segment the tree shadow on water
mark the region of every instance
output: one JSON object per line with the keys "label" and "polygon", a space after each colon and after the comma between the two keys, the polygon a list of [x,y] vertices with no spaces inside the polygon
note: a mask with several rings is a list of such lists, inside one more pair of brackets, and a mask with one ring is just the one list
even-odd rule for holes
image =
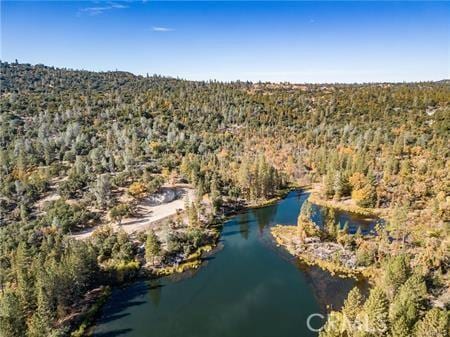
{"label": "tree shadow on water", "polygon": [[216,259],[216,257],[214,256],[205,256],[207,257],[203,257],[202,260],[205,261],[210,261]]}
{"label": "tree shadow on water", "polygon": [[101,323],[104,324],[115,320],[120,319],[122,318],[130,315],[130,313],[123,313],[121,314],[117,314],[109,315],[101,320]]}
{"label": "tree shadow on water", "polygon": [[227,223],[226,223],[224,227],[235,227],[243,225],[249,225],[256,222],[256,220],[249,217],[248,213],[244,213],[239,215],[239,218],[237,218],[234,220]]}
{"label": "tree shadow on water", "polygon": [[128,328],[124,329],[119,329],[111,331],[103,332],[98,333],[94,334],[94,337],[116,337],[123,336],[131,332],[132,330],[131,328]]}
{"label": "tree shadow on water", "polygon": [[118,302],[112,303],[112,304],[105,307],[105,311],[104,313],[109,316],[115,315],[119,313],[128,308],[141,305],[145,303],[145,301],[128,301],[124,302]]}
{"label": "tree shadow on water", "polygon": [[236,231],[231,231],[222,233],[222,236],[225,237],[231,236],[244,233],[244,232],[248,232],[248,230],[234,230]]}
{"label": "tree shadow on water", "polygon": [[[146,302],[143,297],[147,294],[149,290],[149,286],[144,282],[139,282],[128,287],[120,289],[115,289],[111,297],[108,301],[104,307],[100,316],[96,323],[97,325],[101,325],[121,318],[129,315],[129,313],[123,312],[129,308],[142,305]],[[94,336],[103,336],[101,335],[94,334]]]}

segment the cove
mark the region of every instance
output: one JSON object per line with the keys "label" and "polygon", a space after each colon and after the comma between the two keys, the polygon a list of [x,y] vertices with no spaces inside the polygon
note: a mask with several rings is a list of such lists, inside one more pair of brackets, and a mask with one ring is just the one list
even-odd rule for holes
{"label": "cove", "polygon": [[[302,204],[309,197],[307,192],[293,191],[277,203],[263,208],[248,210],[229,219],[224,225],[217,253],[206,258],[204,265],[197,271],[150,281],[139,281],[127,287],[115,289],[105,306],[94,330],[94,336],[99,337],[288,337],[296,336],[306,337],[319,335],[307,327],[308,316],[315,313],[326,313],[327,306],[338,309],[348,293],[356,285],[364,290],[365,284],[354,280],[334,277],[319,268],[304,265],[274,244],[269,229],[276,224],[295,224]],[[337,212],[336,216],[341,225],[348,220],[350,229],[361,225],[367,231],[373,226],[373,222],[362,220],[355,216]],[[317,317],[311,321],[313,327],[320,327],[324,321]],[[314,212],[314,220],[320,223],[320,212]]]}

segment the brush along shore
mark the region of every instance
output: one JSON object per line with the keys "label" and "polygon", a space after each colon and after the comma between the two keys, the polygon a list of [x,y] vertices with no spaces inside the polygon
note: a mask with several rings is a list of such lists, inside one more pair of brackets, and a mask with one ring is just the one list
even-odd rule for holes
{"label": "brush along shore", "polygon": [[300,240],[297,226],[276,225],[271,229],[271,233],[278,245],[284,247],[291,254],[297,257],[307,264],[319,266],[321,268],[328,271],[333,275],[348,277],[352,277],[357,279],[366,278],[370,278],[373,271],[370,267],[364,267],[358,266],[357,261],[356,254],[352,251],[335,242],[331,242],[321,241],[319,237],[310,237]]}

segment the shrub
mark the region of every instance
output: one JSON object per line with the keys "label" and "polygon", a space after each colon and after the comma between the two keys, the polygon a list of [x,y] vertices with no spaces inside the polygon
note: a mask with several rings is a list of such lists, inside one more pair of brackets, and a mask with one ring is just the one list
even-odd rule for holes
{"label": "shrub", "polygon": [[375,254],[376,252],[374,248],[364,243],[357,249],[356,253],[356,257],[357,265],[360,266],[369,266],[374,263],[375,259]]}
{"label": "shrub", "polygon": [[89,221],[96,218],[95,214],[77,205],[71,205],[67,203],[64,199],[60,199],[53,202],[46,207],[46,214],[42,221],[46,226],[55,225],[61,229],[63,233],[67,233],[85,227]]}
{"label": "shrub", "polygon": [[127,192],[132,196],[136,198],[142,198],[148,193],[147,188],[145,184],[141,182],[134,182],[128,187],[128,191]]}
{"label": "shrub", "polygon": [[113,207],[110,211],[110,216],[113,221],[117,221],[120,226],[121,222],[122,218],[127,216],[131,215],[132,211],[131,207],[128,205],[124,204],[120,204],[118,205]]}

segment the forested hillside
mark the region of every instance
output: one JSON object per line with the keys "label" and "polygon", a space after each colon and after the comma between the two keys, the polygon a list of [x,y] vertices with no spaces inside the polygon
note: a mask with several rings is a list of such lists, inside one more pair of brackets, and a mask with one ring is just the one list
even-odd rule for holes
{"label": "forested hillside", "polygon": [[[137,199],[142,194],[154,194],[165,182],[178,181],[193,184],[198,198],[188,209],[192,230],[184,237],[172,237],[163,245],[181,251],[184,245],[197,246],[206,234],[199,224],[209,210],[203,210],[200,202],[207,193],[213,209],[210,214],[223,213],[225,205],[244,200],[249,204],[255,204],[274,197],[281,188],[291,184],[317,186],[323,199],[338,203],[345,199],[361,209],[376,211],[385,218],[390,239],[385,254],[405,253],[411,268],[420,267],[430,293],[436,298],[448,291],[448,257],[449,181],[450,86],[447,82],[425,83],[340,85],[336,84],[313,85],[195,82],[155,76],[138,76],[123,72],[107,72],[101,73],[60,69],[38,65],[1,63],[0,136],[0,221],[1,260],[0,291],[3,336],[40,336],[63,335],[68,332],[63,320],[74,305],[92,288],[110,281],[111,269],[131,271],[136,263],[136,245],[126,233],[104,230],[88,241],[74,240],[68,235],[105,222],[106,214],[119,217],[133,211],[120,201],[120,195],[126,193]],[[159,252],[157,240],[150,232],[141,242],[147,241],[149,251]],[[373,263],[380,257],[371,249],[369,260]],[[415,324],[421,314],[407,324]]]}

